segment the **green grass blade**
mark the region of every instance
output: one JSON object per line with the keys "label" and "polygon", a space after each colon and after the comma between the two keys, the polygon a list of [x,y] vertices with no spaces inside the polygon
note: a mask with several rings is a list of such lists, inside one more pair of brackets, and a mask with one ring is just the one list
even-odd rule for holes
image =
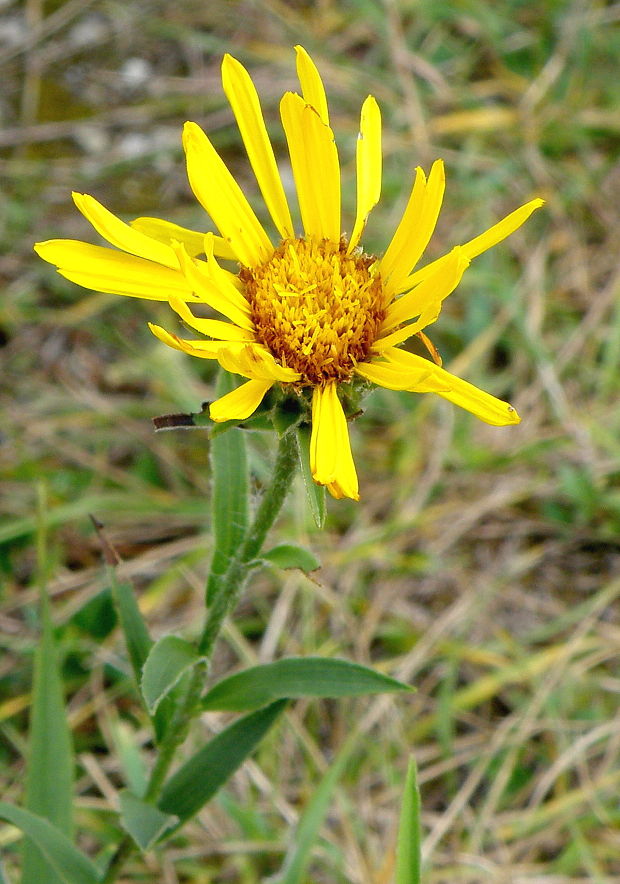
{"label": "green grass blade", "polygon": [[[212,477],[212,524],[214,549],[207,586],[207,602],[211,603],[217,593],[221,579],[228,569],[231,558],[242,542],[247,530],[249,515],[249,479],[244,431],[233,427],[225,433],[211,437],[210,450]],[[233,389],[232,378],[227,372],[221,371],[218,379],[217,394],[221,396]]]}
{"label": "green grass blade", "polygon": [[324,776],[299,821],[292,845],[284,861],[281,873],[273,879],[272,884],[304,884],[308,880],[306,874],[308,865],[311,859],[311,853],[332,803],[333,791],[346,766],[359,736],[354,732],[346,741],[332,765]]}
{"label": "green grass blade", "polygon": [[420,884],[421,862],[421,836],[420,819],[421,807],[415,762],[412,757],[409,762],[401,810],[396,855],[396,871],[395,884]]}
{"label": "green grass blade", "polygon": [[[24,809],[18,808],[4,802],[0,802],[0,817],[18,828],[34,842],[48,863],[45,871],[36,884],[49,884],[50,880],[59,880],[64,884],[99,884],[100,874],[91,860],[78,850],[62,832],[44,818]],[[51,869],[55,875],[54,879],[51,878]]]}
{"label": "green grass blade", "polygon": [[311,428],[307,425],[297,428],[297,436],[302,474],[309,504],[316,526],[321,529],[324,525],[326,516],[326,490],[324,486],[317,485],[313,479],[310,468],[310,450]]}
{"label": "green grass blade", "polygon": [[367,667],[344,660],[318,657],[291,657],[268,664],[254,666],[220,681],[203,697],[202,708],[233,711],[246,711],[259,708],[282,698],[319,697],[330,698],[399,691],[413,691],[412,687]]}
{"label": "green grass blade", "polygon": [[[73,746],[65,709],[64,694],[44,579],[46,557],[43,519],[41,519],[38,540],[38,555],[41,586],[40,591],[41,635],[35,655],[29,738],[29,746],[25,793],[25,809],[46,819],[68,837],[72,836],[72,815],[74,772]],[[43,880],[49,884],[56,884],[60,879],[50,868],[49,864],[33,841],[27,838],[23,844],[22,884],[39,884]]]}
{"label": "green grass blade", "polygon": [[204,806],[250,754],[284,710],[287,701],[279,701],[266,708],[248,715],[236,721],[216,736],[178,769],[165,785],[158,806],[164,813],[178,816],[183,823]]}

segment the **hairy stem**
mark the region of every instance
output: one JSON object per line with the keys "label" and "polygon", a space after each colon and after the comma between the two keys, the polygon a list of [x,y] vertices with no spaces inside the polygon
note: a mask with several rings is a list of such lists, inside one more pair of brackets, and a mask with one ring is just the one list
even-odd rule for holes
{"label": "hairy stem", "polygon": [[[297,442],[293,432],[283,435],[280,441],[272,481],[264,494],[251,527],[237,554],[231,562],[221,586],[210,607],[199,646],[199,653],[209,658],[227,615],[237,603],[254,560],[260,552],[266,537],[281,508],[292,482],[297,462]],[[152,769],[144,799],[156,803],[162,786],[179,746],[184,742],[191,722],[198,712],[200,696],[204,684],[208,663],[203,663],[195,667],[185,695],[178,705],[159,750],[158,756]],[[119,844],[100,884],[113,884],[135,846],[133,840],[129,835],[125,835]]]}

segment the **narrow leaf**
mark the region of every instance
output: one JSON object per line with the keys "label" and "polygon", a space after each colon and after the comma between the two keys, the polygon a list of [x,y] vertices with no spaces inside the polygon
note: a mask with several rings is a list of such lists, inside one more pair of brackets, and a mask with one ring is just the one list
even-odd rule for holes
{"label": "narrow leaf", "polygon": [[211,740],[177,770],[164,786],[159,806],[164,813],[177,815],[183,822],[199,811],[215,794],[252,752],[284,710],[287,701],[282,700],[241,718],[226,728]]}
{"label": "narrow leaf", "polygon": [[[25,792],[26,809],[48,820],[60,831],[70,838],[72,834],[73,774],[73,753],[71,736],[67,720],[61,678],[50,617],[48,597],[42,587],[41,601],[42,633],[35,656],[32,706],[29,739],[29,754]],[[26,838],[23,849],[22,884],[39,884],[44,880],[50,884],[56,884],[60,879],[50,868],[48,863],[32,840]]]}
{"label": "narrow leaf", "polygon": [[148,775],[145,760],[140,751],[139,742],[135,731],[127,722],[113,716],[108,725],[124,780],[134,794],[140,797],[145,794],[148,784]]}
{"label": "narrow leaf", "polygon": [[6,873],[3,866],[2,862],[0,860],[0,884],[10,884],[10,882]]}
{"label": "narrow leaf", "polygon": [[304,884],[308,880],[306,873],[311,857],[311,851],[317,840],[319,833],[331,806],[333,791],[350,757],[359,736],[354,732],[344,744],[334,762],[322,779],[300,818],[290,849],[285,858],[281,873],[272,880],[272,884]]}
{"label": "narrow leaf", "polygon": [[178,823],[178,817],[166,814],[153,805],[142,800],[128,790],[124,790],[120,794],[121,823],[125,831],[129,833],[139,848],[144,852],[148,851],[164,833]]}
{"label": "narrow leaf", "polygon": [[[98,884],[100,877],[98,870],[88,857],[78,850],[62,832],[42,817],[4,802],[0,802],[0,818],[17,827],[36,844],[52,870],[56,873],[63,884]],[[51,879],[47,876],[40,879],[39,884],[46,883]]]}
{"label": "narrow leaf", "polygon": [[167,635],[158,640],[153,646],[143,667],[141,687],[143,696],[149,712],[153,714],[162,700],[176,686],[183,675],[204,659],[197,654],[193,645],[177,636]]}
{"label": "narrow leaf", "polygon": [[260,555],[262,559],[282,569],[298,569],[306,573],[312,572],[320,567],[320,562],[311,552],[302,547],[295,544],[281,544]]}
{"label": "narrow leaf", "polygon": [[396,855],[396,871],[395,884],[420,884],[421,862],[421,841],[420,818],[421,807],[415,762],[412,757],[409,762],[401,810]]}
{"label": "narrow leaf", "polygon": [[301,470],[308,500],[315,523],[319,529],[323,528],[326,516],[326,491],[324,486],[317,485],[313,479],[310,468],[310,449],[311,427],[303,424],[297,431]]}
{"label": "narrow leaf", "polygon": [[153,643],[139,608],[132,585],[128,583],[118,581],[114,570],[111,566],[108,572],[114,600],[118,613],[128,653],[136,681],[139,687],[143,667]]}
{"label": "narrow leaf", "polygon": [[[224,434],[211,437],[210,450],[212,477],[212,521],[214,548],[207,588],[207,603],[212,603],[232,557],[244,539],[247,528],[249,515],[249,481],[244,430],[232,428]],[[221,396],[233,389],[232,377],[227,373],[221,370],[218,380],[217,393]]]}
{"label": "narrow leaf", "polygon": [[221,680],[202,699],[202,709],[241,711],[259,708],[280,698],[319,697],[331,698],[398,691],[413,691],[412,687],[364,666],[344,660],[315,657],[291,658],[252,667]]}

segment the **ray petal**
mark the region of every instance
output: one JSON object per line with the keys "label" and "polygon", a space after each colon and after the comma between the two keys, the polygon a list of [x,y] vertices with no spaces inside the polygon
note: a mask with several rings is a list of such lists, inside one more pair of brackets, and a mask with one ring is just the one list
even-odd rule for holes
{"label": "ray petal", "polygon": [[[209,264],[215,260],[212,256],[210,262],[200,262],[189,256],[181,243],[176,243],[176,249],[181,270],[198,299],[225,316],[238,326],[249,331],[253,331],[254,326],[248,314],[248,305],[235,288],[228,290],[224,285],[220,286],[213,278]],[[241,303],[233,302],[232,292]]]}
{"label": "ray petal", "polygon": [[[518,229],[530,216],[534,211],[544,205],[544,200],[537,198],[522,206],[508,215],[499,222],[480,235],[462,245],[461,248],[466,256],[471,260],[503,240]],[[445,260],[446,256],[442,256],[412,274],[401,281],[398,287],[398,291],[406,291],[426,279],[429,274],[433,273],[438,262]]]}
{"label": "ray petal", "polygon": [[171,269],[178,269],[178,263],[171,247],[133,228],[119,219],[94,198],[87,194],[74,193],[72,195],[76,206],[81,213],[92,225],[99,234],[111,244],[124,251],[136,256],[158,263]]}
{"label": "ray petal", "polygon": [[372,96],[368,96],[362,107],[359,133],[356,148],[357,190],[357,206],[356,219],[347,250],[349,253],[357,246],[365,226],[369,213],[379,200],[381,188],[382,162],[381,135],[381,116],[377,102]]}
{"label": "ray petal", "polygon": [[[136,230],[162,243],[169,245],[175,240],[182,243],[190,256],[195,257],[203,253],[204,249],[204,239],[205,233],[192,230],[162,219],[151,217],[140,217],[130,221],[130,226]],[[213,235],[214,254],[222,259],[236,260],[235,253],[227,242],[220,236]]]}
{"label": "ray petal", "polygon": [[[417,370],[423,364],[431,369],[429,376],[421,381],[405,388],[413,392],[434,392],[456,405],[470,412],[486,423],[496,426],[512,425],[520,423],[520,419],[514,407],[454,375],[442,368],[417,355],[398,349],[386,350],[382,355],[389,364],[401,368],[404,373]],[[445,386],[443,390],[429,388],[431,383]]]}
{"label": "ray petal", "polygon": [[357,476],[351,450],[347,421],[337,393],[337,384],[333,382],[323,387],[316,387],[313,394],[312,409],[312,429],[310,447],[310,462],[313,478],[319,484],[326,485],[331,494],[337,498],[348,497],[358,501],[359,493]]}
{"label": "ray petal", "polygon": [[226,53],[222,66],[222,78],[224,90],[233,110],[250,161],[267,207],[278,230],[283,239],[294,237],[294,229],[287,201],[272,147],[265,124],[257,92],[249,75],[242,64]]}
{"label": "ray petal", "polygon": [[217,341],[190,341],[183,339],[161,327],[153,323],[148,323],[149,328],[154,335],[161,341],[168,346],[192,356],[208,359],[219,359],[222,349],[231,345]]}
{"label": "ray petal", "polygon": [[[469,262],[460,247],[456,247],[445,258],[444,262],[437,262],[435,272],[414,289],[391,303],[387,310],[386,316],[381,329],[380,335],[373,348],[378,350],[401,343],[436,320],[441,310],[442,303],[457,287]],[[418,321],[386,336],[386,332],[395,327],[412,319],[419,315]]]}
{"label": "ray petal", "polygon": [[329,127],[328,105],[324,86],[317,68],[306,50],[301,45],[296,45],[296,67],[304,101],[316,110],[321,120],[325,125]]}
{"label": "ray petal", "polygon": [[187,303],[172,296],[169,301],[171,307],[189,327],[214,339],[225,341],[250,342],[254,340],[253,332],[228,322],[214,319],[196,317],[190,310]]}
{"label": "ray petal", "polygon": [[228,420],[244,420],[253,414],[272,385],[273,381],[250,380],[212,403],[209,408],[210,418],[216,422],[222,422]]}
{"label": "ray petal", "polygon": [[443,162],[437,159],[433,164],[427,182],[422,170],[418,167],[411,195],[395,234],[381,261],[381,274],[384,281],[385,292],[388,299],[396,293],[402,280],[407,277],[422,255],[433,233],[442,203],[445,186],[445,176]]}
{"label": "ray petal", "polygon": [[194,300],[191,287],[179,270],[173,270],[151,261],[111,249],[74,240],[50,240],[35,244],[34,249],[42,259],[56,266],[59,273],[69,280],[90,289],[111,294],[161,301],[167,301],[172,294],[184,300]]}
{"label": "ray petal", "polygon": [[188,121],[184,126],[183,141],[186,154],[188,178],[195,196],[213,220],[223,237],[230,245],[238,260],[247,267],[252,267],[268,259],[273,251],[271,242],[239,186],[205,134],[197,124]]}
{"label": "ray petal", "polygon": [[332,130],[322,122],[317,111],[298,95],[290,92],[284,95],[280,106],[282,121],[287,140],[305,234],[318,240],[325,239],[338,243],[341,235],[340,221],[341,211],[340,172],[337,150]]}

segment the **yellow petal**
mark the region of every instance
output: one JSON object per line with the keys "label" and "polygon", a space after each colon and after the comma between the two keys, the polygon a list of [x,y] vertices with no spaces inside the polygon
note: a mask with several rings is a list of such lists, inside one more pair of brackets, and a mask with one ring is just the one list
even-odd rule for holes
{"label": "yellow petal", "polygon": [[419,260],[432,236],[442,203],[445,186],[445,174],[442,160],[436,160],[433,165],[427,182],[422,170],[418,167],[411,195],[402,218],[390,244],[381,260],[380,270],[384,284],[385,295],[388,299],[400,290],[399,285]]}
{"label": "yellow petal", "polygon": [[256,380],[267,380],[271,382],[278,381],[284,383],[292,383],[300,379],[300,374],[292,369],[279,365],[271,353],[261,344],[246,344],[240,347],[228,347],[225,353],[220,354],[220,363],[225,370]]}
{"label": "yellow petal", "polygon": [[266,128],[257,92],[251,79],[245,68],[234,57],[225,54],[222,66],[222,74],[223,88],[232,108],[254,172],[268,209],[282,238],[293,238],[294,232],[292,220],[270,140]]}
{"label": "yellow petal", "polygon": [[362,107],[359,133],[356,148],[357,188],[357,208],[355,224],[350,239],[347,251],[350,253],[359,241],[369,214],[380,199],[382,167],[381,132],[381,117],[379,108],[376,101],[372,96],[368,96]]}
{"label": "yellow petal", "polygon": [[287,140],[305,234],[318,240],[327,239],[335,243],[339,242],[341,233],[340,222],[341,205],[340,182],[340,170],[337,151],[332,130],[321,121],[318,112],[298,95],[289,92],[284,95],[280,106],[282,121]]}
{"label": "yellow petal", "polygon": [[211,419],[218,423],[228,420],[243,420],[253,414],[272,385],[272,381],[250,380],[212,403],[209,410]]}
{"label": "yellow petal", "polygon": [[110,243],[120,249],[131,254],[163,265],[172,269],[178,269],[178,264],[174,252],[170,246],[152,238],[124,223],[91,196],[74,192],[72,195],[77,208],[92,225],[98,233]]}
{"label": "yellow petal", "polygon": [[329,127],[329,119],[327,99],[323,83],[317,68],[309,55],[301,45],[295,45],[297,72],[301,87],[304,101],[316,110],[321,120],[325,125]]}
{"label": "yellow petal", "polygon": [[[392,362],[384,361],[373,361],[358,364],[355,369],[356,373],[370,382],[387,389],[399,391],[410,390],[412,386],[420,385],[428,380],[432,373],[432,364],[426,360],[421,360],[421,364],[406,370]],[[448,389],[439,385],[435,391]]]}
{"label": "yellow petal", "polygon": [[184,300],[193,300],[192,288],[180,272],[141,258],[111,249],[72,240],[51,240],[35,244],[34,249],[42,259],[56,266],[60,274],[69,280],[95,291],[159,301],[167,301],[172,294]]}
{"label": "yellow petal", "polygon": [[[520,417],[512,406],[441,368],[414,354],[398,349],[392,349],[382,354],[391,365],[401,368],[404,375],[408,372],[414,372],[425,362],[431,369],[428,377],[407,387],[411,392],[434,392],[471,413],[486,423],[496,426],[512,425],[520,423]],[[446,388],[439,390],[428,386],[433,383],[442,385]]]}
{"label": "yellow petal", "polygon": [[[130,222],[132,228],[160,242],[170,245],[175,240],[182,243],[190,256],[194,257],[204,252],[204,233],[192,230],[162,219],[151,217],[139,217]],[[213,235],[214,252],[218,257],[231,260],[236,260],[235,254],[230,246],[222,237]]]}
{"label": "yellow petal", "polygon": [[[513,406],[499,399],[469,383],[453,375],[450,375],[451,390],[447,392],[438,392],[439,395],[456,405],[470,412],[484,422],[494,426],[501,426],[518,424],[521,420]],[[445,371],[437,366],[436,370],[440,372]]]}
{"label": "yellow petal", "polygon": [[[538,198],[531,201],[511,213],[499,222],[480,235],[460,246],[464,253],[470,260],[502,241],[519,228],[530,216],[534,211],[544,205],[544,200]],[[404,279],[400,284],[398,290],[405,291],[420,282],[433,272],[438,262],[444,260],[446,256],[442,256]]]}
{"label": "yellow petal", "polygon": [[326,485],[333,496],[338,498],[348,497],[358,501],[359,497],[358,481],[351,451],[347,422],[337,392],[337,384],[333,382],[323,387],[316,387],[313,394],[312,409],[312,429],[310,447],[310,465],[314,481],[322,485]]}
{"label": "yellow petal", "polygon": [[168,346],[192,356],[208,359],[218,359],[224,346],[221,342],[193,341],[182,339],[159,326],[152,323],[148,323],[150,331],[161,341]]}
{"label": "yellow petal", "polygon": [[[236,325],[249,331],[253,331],[253,324],[249,316],[249,311],[247,303],[237,291],[231,287],[231,291],[218,285],[213,279],[208,262],[200,262],[190,257],[181,244],[177,242],[176,249],[181,270],[197,298],[228,318]],[[228,296],[234,292],[235,298],[242,301],[241,305]]]}
{"label": "yellow petal", "polygon": [[254,340],[253,332],[233,324],[213,319],[196,317],[190,310],[185,302],[172,296],[169,302],[172,308],[189,327],[212,338],[225,341],[245,341],[250,342]]}
{"label": "yellow petal", "polygon": [[[208,272],[212,277],[215,283],[226,293],[227,297],[241,309],[249,311],[249,306],[246,298],[244,294],[244,285],[238,275],[221,268],[215,257],[216,253],[215,249],[217,237],[211,232],[207,232],[204,237],[204,251],[207,261]],[[203,262],[199,261],[199,265],[203,268]]]}
{"label": "yellow petal", "polygon": [[188,122],[184,126],[183,140],[186,156],[189,182],[195,196],[213,220],[223,237],[230,245],[238,260],[247,267],[253,267],[268,259],[273,252],[273,248],[267,235],[237,183],[205,134],[196,123]]}
{"label": "yellow petal", "polygon": [[[435,272],[414,289],[391,303],[387,311],[379,337],[373,346],[373,350],[378,351],[402,342],[436,320],[440,312],[443,300],[457,287],[465,270],[469,264],[460,247],[456,247],[443,261],[437,263]],[[421,317],[418,321],[388,335],[384,334],[396,326],[408,321],[416,316]]]}

